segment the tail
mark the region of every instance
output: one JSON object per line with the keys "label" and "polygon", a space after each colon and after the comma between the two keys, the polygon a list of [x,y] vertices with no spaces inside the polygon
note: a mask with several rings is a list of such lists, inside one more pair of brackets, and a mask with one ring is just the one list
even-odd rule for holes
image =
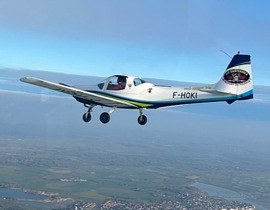
{"label": "tail", "polygon": [[[242,55],[238,53],[238,54],[234,55],[234,56],[226,69],[224,74],[218,82],[214,85],[214,89],[220,92],[236,95],[235,100],[243,100],[252,99],[253,97],[253,83],[251,66],[250,55]],[[230,101],[227,102],[231,104],[234,100]]]}

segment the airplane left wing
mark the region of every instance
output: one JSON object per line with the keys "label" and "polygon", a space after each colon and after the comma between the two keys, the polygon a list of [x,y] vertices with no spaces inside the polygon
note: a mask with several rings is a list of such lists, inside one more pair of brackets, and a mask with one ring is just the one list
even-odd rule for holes
{"label": "airplane left wing", "polygon": [[137,106],[117,98],[108,97],[97,93],[94,93],[83,90],[76,88],[63,84],[59,84],[44,80],[36,78],[30,77],[24,77],[20,79],[20,81],[31,84],[46,88],[64,93],[71,95],[74,97],[84,99],[90,102],[91,103],[96,104],[113,107],[124,107],[137,108]]}

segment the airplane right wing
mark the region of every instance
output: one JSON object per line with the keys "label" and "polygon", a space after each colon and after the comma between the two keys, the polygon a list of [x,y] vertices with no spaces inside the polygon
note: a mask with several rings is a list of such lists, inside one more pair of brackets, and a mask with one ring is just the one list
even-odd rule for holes
{"label": "airplane right wing", "polygon": [[89,101],[89,103],[97,104],[112,107],[121,107],[138,108],[138,106],[128,102],[115,97],[112,97],[90,92],[76,88],[67,85],[62,83],[59,84],[44,80],[32,77],[24,77],[20,79],[20,81],[34,85],[35,85],[53,90],[71,95],[74,97],[84,99],[88,101]]}

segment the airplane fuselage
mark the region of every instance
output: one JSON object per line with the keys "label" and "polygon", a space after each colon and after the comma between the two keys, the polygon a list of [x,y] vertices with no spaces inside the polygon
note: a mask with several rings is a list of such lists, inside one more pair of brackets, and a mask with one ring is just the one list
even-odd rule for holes
{"label": "airplane fuselage", "polygon": [[[152,109],[171,106],[176,106],[184,104],[199,103],[207,102],[224,101],[230,102],[236,100],[237,100],[237,95],[233,94],[218,92],[213,89],[213,85],[208,85],[196,87],[177,87],[157,86],[151,83],[145,83],[136,86],[131,83],[123,90],[106,90],[106,83],[101,91],[97,86],[90,86],[85,90],[93,93],[104,96],[119,100],[122,100],[135,105],[142,108]],[[78,101],[87,104],[91,104],[94,102],[81,99],[75,97]],[[121,108],[125,108],[132,109],[133,107],[123,105],[117,107]],[[105,104],[99,104],[97,105],[108,106]]]}

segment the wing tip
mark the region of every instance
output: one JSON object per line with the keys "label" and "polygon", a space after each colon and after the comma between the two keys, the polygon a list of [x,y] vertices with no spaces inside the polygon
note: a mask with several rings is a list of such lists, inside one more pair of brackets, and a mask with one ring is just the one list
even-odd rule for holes
{"label": "wing tip", "polygon": [[20,80],[21,82],[25,82],[29,81],[30,77],[21,77]]}

